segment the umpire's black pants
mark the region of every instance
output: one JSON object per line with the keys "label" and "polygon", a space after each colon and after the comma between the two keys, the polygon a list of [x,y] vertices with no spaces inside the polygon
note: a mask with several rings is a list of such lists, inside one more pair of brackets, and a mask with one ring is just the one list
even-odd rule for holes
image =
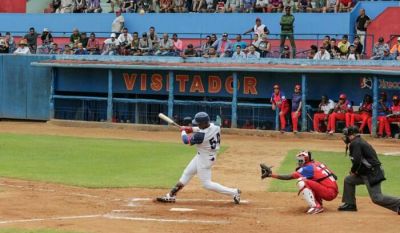
{"label": "umpire's black pants", "polygon": [[372,201],[376,204],[391,210],[397,212],[400,205],[400,198],[383,195],[381,191],[381,183],[377,184],[372,187],[369,184],[368,180],[366,176],[350,175],[344,179],[344,188],[343,193],[342,202],[350,204],[356,204],[355,191],[356,193],[356,185],[366,184],[366,186]]}

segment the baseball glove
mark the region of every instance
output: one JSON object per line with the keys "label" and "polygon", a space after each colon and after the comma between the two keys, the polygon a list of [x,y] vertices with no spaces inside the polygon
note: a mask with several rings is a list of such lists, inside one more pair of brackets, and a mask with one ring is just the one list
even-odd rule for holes
{"label": "baseball glove", "polygon": [[272,166],[268,166],[265,164],[260,164],[261,170],[261,179],[264,179],[268,177],[271,177],[272,173],[272,169],[271,171]]}

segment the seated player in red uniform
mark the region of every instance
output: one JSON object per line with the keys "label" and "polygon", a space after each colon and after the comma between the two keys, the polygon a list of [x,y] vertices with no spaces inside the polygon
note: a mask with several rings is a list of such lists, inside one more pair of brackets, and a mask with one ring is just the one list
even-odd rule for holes
{"label": "seated player in red uniform", "polygon": [[298,164],[296,171],[291,174],[283,175],[276,174],[271,172],[270,168],[262,164],[262,178],[270,177],[282,180],[287,180],[298,179],[297,186],[299,190],[299,195],[301,194],[309,206],[307,214],[317,214],[324,211],[322,200],[331,201],[337,197],[338,193],[338,188],[336,180],[337,178],[335,174],[324,164],[312,159],[310,151],[301,151],[296,157]]}
{"label": "seated player in red uniform", "polygon": [[[377,120],[379,128],[378,133],[379,138],[384,136],[384,130],[386,134],[386,137],[391,137],[391,132],[390,125],[388,121],[386,115],[391,112],[390,111],[390,105],[387,100],[387,95],[385,92],[381,92],[380,95],[377,106]],[[371,117],[368,121],[368,126],[372,135],[372,119]]]}
{"label": "seated player in red uniform", "polygon": [[333,111],[329,116],[328,121],[328,128],[329,134],[331,134],[335,133],[336,127],[336,121],[338,120],[345,121],[346,119],[346,113],[351,112],[352,112],[352,108],[351,103],[347,100],[347,96],[345,94],[341,94],[338,102],[335,106],[334,110]]}
{"label": "seated player in red uniform", "polygon": [[288,100],[287,100],[285,95],[284,92],[280,91],[280,89],[279,85],[275,84],[273,88],[274,88],[270,101],[272,105],[272,110],[275,110],[277,107],[280,111],[279,110],[280,126],[280,131],[283,133],[286,127],[286,116],[290,110],[290,108]]}
{"label": "seated player in red uniform", "polygon": [[389,124],[395,122],[400,123],[400,98],[396,95],[395,94],[392,98],[393,104],[392,102],[392,106],[390,106],[390,110],[391,114],[387,116],[387,120]]}
{"label": "seated player in red uniform", "polygon": [[372,98],[370,95],[366,94],[364,97],[363,101],[360,106],[359,111],[356,113],[352,113],[350,112],[346,113],[346,127],[354,126],[356,122],[361,121],[361,125],[360,125],[359,129],[361,133],[363,132],[364,128],[368,123],[369,118],[371,118],[372,114]]}

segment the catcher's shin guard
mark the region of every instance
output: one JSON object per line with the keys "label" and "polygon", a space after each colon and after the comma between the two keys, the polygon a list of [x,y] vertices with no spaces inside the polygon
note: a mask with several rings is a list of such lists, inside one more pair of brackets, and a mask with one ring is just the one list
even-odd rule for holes
{"label": "catcher's shin guard", "polygon": [[320,207],[318,206],[320,206],[316,200],[314,196],[314,194],[312,190],[306,186],[305,181],[301,178],[299,178],[297,184],[297,185],[299,189],[299,195],[302,194],[304,200],[306,201],[310,208]]}

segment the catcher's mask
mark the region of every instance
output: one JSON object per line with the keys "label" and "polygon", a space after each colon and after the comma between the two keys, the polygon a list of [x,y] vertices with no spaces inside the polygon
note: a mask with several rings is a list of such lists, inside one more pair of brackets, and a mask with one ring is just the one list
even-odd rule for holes
{"label": "catcher's mask", "polygon": [[297,162],[299,167],[300,166],[301,167],[302,166],[308,162],[312,161],[312,159],[311,152],[309,151],[303,151],[299,152],[296,156]]}

